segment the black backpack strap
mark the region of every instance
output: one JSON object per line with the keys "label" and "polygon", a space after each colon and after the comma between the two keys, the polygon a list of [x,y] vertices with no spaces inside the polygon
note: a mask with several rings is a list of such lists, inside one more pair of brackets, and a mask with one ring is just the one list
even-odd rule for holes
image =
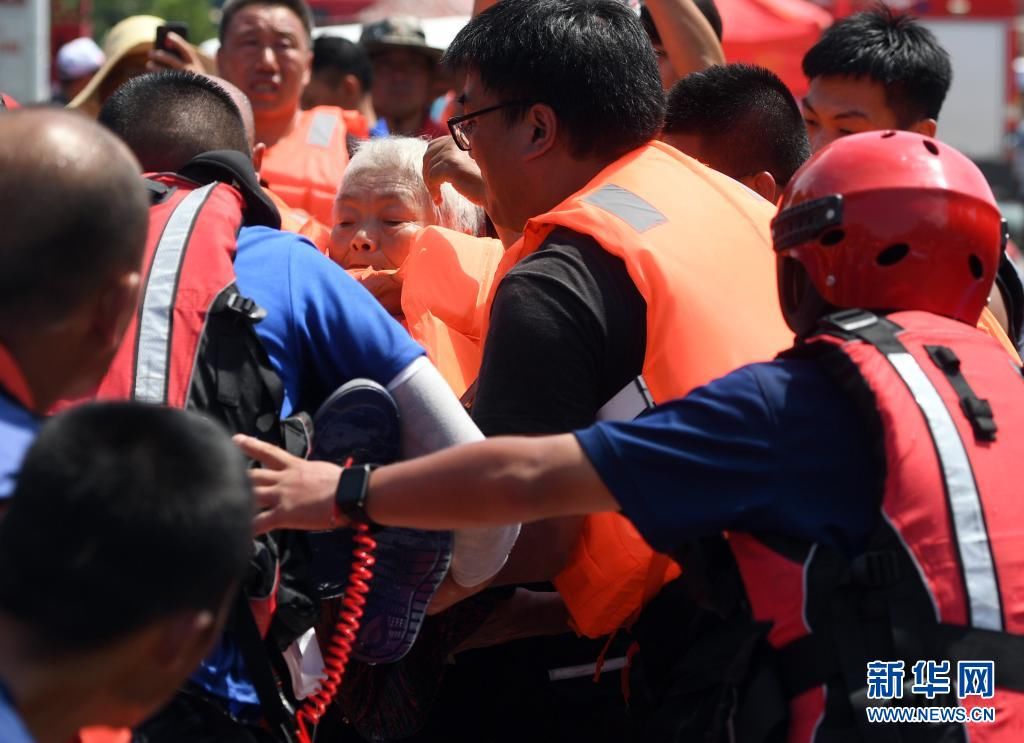
{"label": "black backpack strap", "polygon": [[258,696],[262,713],[269,729],[281,743],[296,743],[295,709],[286,698],[274,675],[269,653],[278,652],[262,639],[244,592],[239,592],[234,606],[230,623],[245,664]]}
{"label": "black backpack strap", "polygon": [[280,230],[281,218],[277,208],[264,191],[260,185],[250,159],[240,152],[232,150],[215,150],[196,156],[180,170],[180,175],[204,184],[217,181],[232,186],[242,195],[245,204],[244,225],[261,225]]}

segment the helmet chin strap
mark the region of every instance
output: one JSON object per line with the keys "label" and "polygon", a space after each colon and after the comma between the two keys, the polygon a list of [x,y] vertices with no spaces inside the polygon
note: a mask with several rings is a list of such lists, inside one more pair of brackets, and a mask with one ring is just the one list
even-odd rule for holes
{"label": "helmet chin strap", "polygon": [[782,256],[778,268],[778,290],[781,307],[785,321],[798,338],[808,337],[817,327],[818,322],[821,318],[837,309],[823,298],[814,286],[806,269],[797,259]]}

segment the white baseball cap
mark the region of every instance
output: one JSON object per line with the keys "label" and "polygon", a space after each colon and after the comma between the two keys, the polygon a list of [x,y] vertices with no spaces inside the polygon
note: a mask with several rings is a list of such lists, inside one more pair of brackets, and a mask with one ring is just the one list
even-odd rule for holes
{"label": "white baseball cap", "polygon": [[93,74],[105,63],[106,56],[97,44],[90,37],[80,37],[64,44],[57,53],[56,63],[58,78],[63,81],[72,81]]}

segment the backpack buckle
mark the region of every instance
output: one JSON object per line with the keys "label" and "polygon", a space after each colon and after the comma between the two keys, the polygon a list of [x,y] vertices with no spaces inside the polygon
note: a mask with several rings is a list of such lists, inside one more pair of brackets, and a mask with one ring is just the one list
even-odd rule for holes
{"label": "backpack buckle", "polygon": [[265,318],[267,314],[266,310],[260,307],[255,301],[250,298],[245,297],[235,292],[227,297],[225,304],[225,308],[242,315],[253,322],[258,322]]}

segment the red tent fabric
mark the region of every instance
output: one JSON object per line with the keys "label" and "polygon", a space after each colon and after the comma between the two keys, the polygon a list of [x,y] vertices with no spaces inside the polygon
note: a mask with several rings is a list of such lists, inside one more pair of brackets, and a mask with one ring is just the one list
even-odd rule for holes
{"label": "red tent fabric", "polygon": [[833,18],[829,12],[806,0],[715,0],[723,20],[723,45],[727,62],[743,62],[760,65],[774,71],[799,98],[806,93],[807,83],[800,68],[803,55],[818,39],[822,31],[832,23]]}

